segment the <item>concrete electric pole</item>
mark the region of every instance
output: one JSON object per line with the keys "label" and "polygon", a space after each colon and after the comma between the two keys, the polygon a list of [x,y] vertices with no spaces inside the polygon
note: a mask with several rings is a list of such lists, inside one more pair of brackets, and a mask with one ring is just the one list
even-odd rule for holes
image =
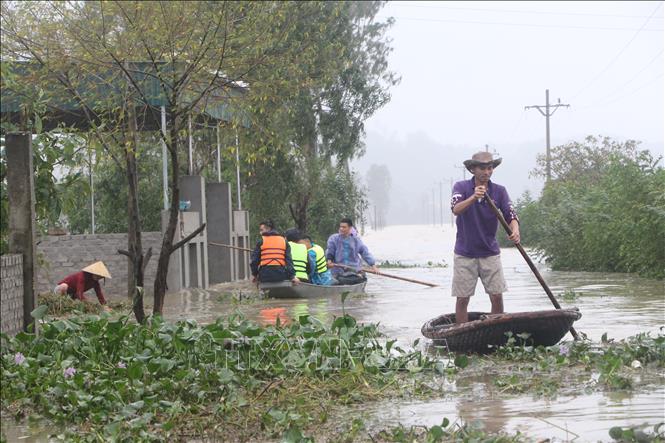
{"label": "concrete electric pole", "polygon": [[550,118],[556,111],[560,107],[570,107],[570,104],[561,104],[560,99],[558,99],[558,104],[551,105],[549,101],[549,90],[546,88],[545,94],[546,98],[545,105],[539,105],[525,106],[525,110],[533,108],[537,109],[546,119],[546,180],[550,182],[551,176],[551,165],[550,142]]}

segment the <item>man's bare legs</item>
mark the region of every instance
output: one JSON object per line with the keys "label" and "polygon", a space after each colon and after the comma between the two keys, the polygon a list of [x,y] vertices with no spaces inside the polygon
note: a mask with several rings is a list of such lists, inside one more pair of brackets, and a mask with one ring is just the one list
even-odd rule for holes
{"label": "man's bare legs", "polygon": [[[470,321],[468,320],[468,306],[470,297],[457,297],[456,301],[455,322],[458,324]],[[499,314],[504,312],[502,294],[494,294],[489,296],[490,298],[492,307],[491,312],[493,314]]]}
{"label": "man's bare legs", "polygon": [[469,302],[470,297],[457,297],[456,305],[455,320],[457,324],[463,323],[468,321],[468,310],[467,310]]}
{"label": "man's bare legs", "polygon": [[502,294],[496,294],[492,295],[491,293],[490,297],[492,308],[491,313],[494,314],[499,314],[504,312]]}

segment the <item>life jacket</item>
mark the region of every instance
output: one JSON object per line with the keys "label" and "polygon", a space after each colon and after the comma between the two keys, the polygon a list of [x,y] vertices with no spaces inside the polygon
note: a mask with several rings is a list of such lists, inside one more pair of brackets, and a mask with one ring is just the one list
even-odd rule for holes
{"label": "life jacket", "polygon": [[297,278],[307,280],[309,279],[308,270],[308,256],[307,249],[305,245],[299,243],[289,242],[291,250],[291,255],[295,272]]}
{"label": "life jacket", "polygon": [[319,274],[326,272],[328,270],[327,266],[327,262],[323,248],[320,245],[312,244],[311,250],[315,251],[316,257],[316,273]]}
{"label": "life jacket", "polygon": [[262,237],[262,243],[260,248],[261,252],[261,259],[259,265],[260,267],[267,266],[286,266],[286,242],[285,238],[279,235],[268,235]]}

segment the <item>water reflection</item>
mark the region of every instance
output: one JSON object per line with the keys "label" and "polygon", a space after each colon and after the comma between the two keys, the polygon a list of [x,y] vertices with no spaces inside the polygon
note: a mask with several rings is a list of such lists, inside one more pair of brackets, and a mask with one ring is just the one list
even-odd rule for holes
{"label": "water reflection", "polygon": [[[460,420],[466,423],[480,425],[489,432],[523,433],[531,437],[570,441],[576,439],[580,441],[610,441],[608,430],[614,426],[642,426],[646,423],[652,426],[663,420],[663,406],[665,402],[665,388],[661,387],[646,393],[595,393],[577,396],[561,396],[551,399],[537,399],[526,397],[502,399],[490,397],[486,384],[473,383],[467,389],[450,398],[437,401],[396,403],[392,402],[362,407],[370,427],[383,428],[401,423],[406,426],[417,425],[433,426],[441,423],[444,416],[452,421]],[[357,413],[352,410],[349,415]]]}

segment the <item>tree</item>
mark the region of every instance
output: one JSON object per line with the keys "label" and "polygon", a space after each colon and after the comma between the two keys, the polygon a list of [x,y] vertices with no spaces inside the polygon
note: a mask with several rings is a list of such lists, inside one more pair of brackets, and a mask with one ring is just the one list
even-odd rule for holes
{"label": "tree", "polygon": [[[385,69],[386,43],[380,38],[386,25],[371,21],[380,5],[376,3],[272,2],[67,2],[32,3],[6,2],[2,4],[2,60],[28,60],[35,68],[28,81],[49,92],[49,104],[75,104],[107,158],[125,171],[128,190],[128,257],[132,265],[135,300],[141,301],[136,287],[143,285],[143,270],[149,255],[142,251],[136,155],[144,132],[165,144],[170,160],[169,188],[170,192],[169,216],[162,243],[154,289],[154,314],[162,314],[169,256],[188,239],[173,244],[179,205],[179,179],[187,153],[185,147],[189,120],[208,125],[213,106],[223,99],[228,107],[243,108],[251,119],[253,131],[243,137],[249,142],[244,157],[248,162],[271,161],[281,152],[293,167],[302,159],[314,159],[321,145],[327,159],[334,155],[342,162],[358,152],[363,120],[388,99],[383,85],[396,81]],[[305,198],[316,186],[290,189],[297,213],[305,213],[311,198]],[[160,118],[160,103],[168,110],[168,133],[155,130]],[[311,117],[302,130],[298,130],[299,115]],[[315,164],[310,162],[304,170],[315,173]],[[141,322],[142,306],[134,311]],[[319,176],[296,183],[319,181]],[[234,120],[233,128],[240,128],[240,119]]]}
{"label": "tree", "polygon": [[[665,196],[662,191],[665,186],[665,170],[658,166],[660,158],[654,159],[648,150],[638,150],[639,142],[631,140],[620,142],[604,137],[587,137],[583,143],[574,142],[553,148],[553,180],[547,183],[539,200],[534,202],[525,197],[518,205],[522,224],[527,227],[525,239],[556,269],[620,272],[636,272],[642,275],[660,278],[665,278],[665,270],[662,265],[665,260]],[[537,173],[542,174],[545,166],[540,158]]]}
{"label": "tree", "polygon": [[[295,44],[306,40],[310,44],[297,54],[297,58],[289,69],[294,70],[287,84],[277,84],[282,93],[267,92],[253,96],[259,100],[252,106],[252,117],[262,123],[243,139],[251,148],[249,181],[253,191],[270,195],[275,187],[275,180],[264,180],[258,172],[273,164],[277,150],[284,153],[292,169],[275,178],[282,181],[280,198],[288,202],[289,213],[296,227],[304,231],[310,230],[312,220],[310,213],[319,218],[321,214],[311,210],[313,201],[323,195],[341,203],[347,195],[360,195],[347,165],[349,160],[363,153],[364,121],[390,100],[388,89],[400,80],[388,68],[387,58],[391,48],[384,34],[393,21],[379,22],[375,17],[383,2],[322,2],[308,4],[310,19],[300,22],[289,36]],[[344,182],[350,186],[331,196],[324,187],[326,174],[341,174],[337,166],[341,166],[345,172]],[[356,210],[345,215],[358,216]],[[263,100],[264,96],[274,97],[274,100]],[[259,69],[253,74],[264,75]],[[330,201],[329,205],[338,206],[336,202]],[[337,213],[334,222],[341,216]]]}

